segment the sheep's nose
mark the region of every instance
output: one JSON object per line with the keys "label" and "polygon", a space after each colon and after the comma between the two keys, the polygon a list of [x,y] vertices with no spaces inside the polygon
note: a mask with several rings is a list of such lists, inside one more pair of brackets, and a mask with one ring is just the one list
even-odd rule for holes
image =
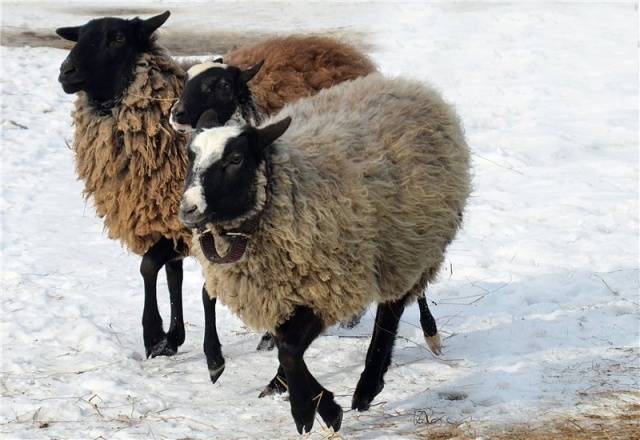
{"label": "sheep's nose", "polygon": [[73,64],[70,60],[66,59],[61,65],[60,69],[60,73],[63,75],[67,75],[71,73],[75,70],[75,66]]}
{"label": "sheep's nose", "polygon": [[174,105],[172,109],[172,114],[174,119],[177,119],[183,116],[184,116],[185,112],[184,106],[181,101],[177,101]]}

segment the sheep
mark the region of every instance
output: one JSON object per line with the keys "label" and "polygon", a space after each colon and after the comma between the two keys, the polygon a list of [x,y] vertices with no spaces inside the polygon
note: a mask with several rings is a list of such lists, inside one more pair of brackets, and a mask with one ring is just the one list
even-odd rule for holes
{"label": "sheep", "polygon": [[[175,131],[191,132],[204,111],[211,109],[215,111],[218,125],[223,125],[228,122],[258,124],[267,116],[280,110],[284,104],[315,93],[338,82],[364,76],[377,70],[375,64],[365,55],[352,46],[329,37],[313,36],[289,36],[271,38],[248,48],[237,49],[223,57],[216,56],[210,61],[192,66],[187,73],[187,81],[179,100],[175,103],[171,113],[170,122]],[[440,354],[440,344],[435,321],[427,308],[424,317],[429,322],[433,322],[429,335],[425,334],[434,353]],[[274,346],[274,339],[267,333],[262,336],[257,350],[271,350]],[[359,320],[357,316],[341,326],[352,327],[358,324]],[[251,80],[252,86],[247,85]]]}
{"label": "sheep", "polygon": [[[144,281],[143,338],[147,357],[174,354],[184,341],[184,328],[182,312],[182,258],[189,253],[190,234],[177,219],[178,205],[186,169],[186,137],[173,131],[168,122],[171,106],[181,91],[185,77],[185,70],[156,45],[154,33],[170,16],[169,11],[145,20],[138,18],[128,20],[107,17],[90,21],[82,26],[58,28],[56,34],[76,43],[60,67],[59,81],[67,94],[77,93],[73,118],[75,129],[73,145],[77,176],[84,184],[84,196],[93,199],[98,216],[104,219],[104,225],[109,238],[118,240],[133,253],[143,256],[140,269]],[[156,281],[158,272],[165,265],[171,303],[171,322],[168,333],[164,332],[156,298]]]}
{"label": "sheep", "polygon": [[[171,59],[155,41],[154,33],[168,18],[171,13],[167,12],[147,19],[136,18],[129,20],[108,17],[92,20],[81,26],[59,28],[55,32],[61,37],[76,43],[60,67],[59,81],[67,94],[78,94],[73,115],[75,130],[73,145],[77,175],[84,183],[84,196],[93,199],[98,216],[102,218],[109,237],[120,242],[133,253],[143,256],[140,269],[144,281],[143,340],[147,357],[174,355],[185,338],[182,308],[182,259],[189,254],[192,233],[176,219],[187,164],[185,135],[173,132],[169,124],[170,109],[182,90],[186,67]],[[205,329],[204,348],[211,380],[215,382],[224,370],[224,362],[215,325],[215,301],[203,289],[202,296],[205,313]],[[171,304],[171,323],[167,333],[163,331],[162,319],[158,311],[156,286],[158,273],[164,265],[166,272]],[[332,65],[328,62],[324,68],[342,70],[342,65]],[[250,49],[241,49],[239,53],[250,54]],[[305,47],[297,47],[299,53],[304,54]],[[332,78],[339,83],[340,74]]]}
{"label": "sheep", "polygon": [[[312,92],[299,85],[303,78],[308,78],[313,92],[330,85],[336,74],[342,74],[346,78],[351,79],[375,72],[375,66],[367,57],[351,47],[329,38],[315,37],[287,37],[268,40],[252,49],[236,51],[226,57],[226,64],[219,56],[210,61],[192,66],[187,73],[188,78],[181,95],[172,110],[170,121],[175,130],[186,132],[193,130],[204,112],[209,112],[209,119],[218,125],[246,123],[257,126],[266,116],[279,111],[287,98],[291,103]],[[421,325],[426,342],[434,354],[439,355],[441,351],[441,342],[435,321],[428,307],[426,297],[418,298]],[[267,332],[261,339],[258,349],[271,349],[275,342]],[[356,315],[340,326],[351,328],[359,323],[360,315]],[[284,62],[297,55],[299,45],[306,48],[299,56],[301,60],[290,65]],[[344,65],[341,69],[331,70],[326,68],[327,60]],[[237,66],[231,62],[242,63]]]}
{"label": "sheep", "polygon": [[373,302],[378,303],[375,325],[365,364],[353,396],[352,408],[363,412],[383,388],[399,320],[406,305],[422,295],[427,285],[433,282],[444,259],[444,252],[461,225],[463,212],[470,190],[469,152],[457,115],[434,90],[416,81],[374,74],[326,89],[314,96],[295,102],[257,128],[246,125],[218,127],[215,115],[204,113],[189,144],[189,167],[178,218],[194,232],[192,251],[202,266],[208,292],[216,296],[251,328],[272,331],[278,348],[279,369],[267,390],[276,382],[288,386],[291,410],[298,433],[312,429],[316,410],[325,422],[337,432],[342,422],[342,409],[335,402],[332,393],[320,385],[307,368],[303,358],[305,350],[326,327],[356,314]]}
{"label": "sheep", "polygon": [[[268,39],[253,46],[233,51],[222,58],[216,57],[211,61],[192,66],[188,72],[188,81],[172,112],[172,126],[178,131],[192,131],[203,112],[208,109],[215,109],[219,125],[223,125],[231,119],[237,123],[260,124],[265,116],[278,112],[285,104],[316,93],[337,83],[370,74],[377,70],[375,64],[364,54],[352,46],[329,37],[313,36],[289,36]],[[247,84],[251,79],[251,89]]]}

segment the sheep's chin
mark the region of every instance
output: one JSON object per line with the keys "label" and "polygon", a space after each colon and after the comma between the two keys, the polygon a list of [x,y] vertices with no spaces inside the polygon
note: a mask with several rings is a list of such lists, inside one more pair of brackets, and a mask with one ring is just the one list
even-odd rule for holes
{"label": "sheep's chin", "polygon": [[214,228],[214,224],[209,222],[203,224],[196,228],[196,232],[199,234],[202,234],[211,230]]}

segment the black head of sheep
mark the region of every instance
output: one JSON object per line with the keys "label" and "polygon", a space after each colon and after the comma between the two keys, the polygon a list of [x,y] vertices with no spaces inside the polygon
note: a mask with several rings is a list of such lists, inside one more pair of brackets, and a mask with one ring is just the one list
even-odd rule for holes
{"label": "black head of sheep", "polygon": [[246,214],[254,208],[256,195],[256,177],[259,167],[263,162],[269,146],[287,130],[291,121],[290,117],[262,128],[233,126],[213,128],[216,124],[215,112],[209,111],[203,114],[197,125],[198,130],[191,140],[188,149],[189,162],[185,188],[180,207],[179,218],[189,228],[197,229],[211,223],[233,220]]}
{"label": "black head of sheep", "polygon": [[92,20],[81,26],[57,28],[56,33],[63,38],[76,43],[60,67],[59,81],[67,94],[85,91],[91,101],[101,104],[118,99],[133,78],[135,64],[140,54],[153,50],[154,44],[154,33],[168,18],[171,12],[167,11],[159,15],[144,20],[137,17],[130,20],[109,17]]}
{"label": "black head of sheep", "polygon": [[179,101],[173,107],[171,118],[171,124],[177,131],[192,131],[197,125],[198,121],[205,111],[210,110],[216,112],[215,125],[220,126],[229,121],[238,109],[242,112],[247,105],[252,105],[251,95],[247,83],[255,76],[262,66],[262,61],[245,70],[241,70],[237,67],[224,64],[220,58],[214,61],[199,64],[190,68],[188,72],[188,78]]}

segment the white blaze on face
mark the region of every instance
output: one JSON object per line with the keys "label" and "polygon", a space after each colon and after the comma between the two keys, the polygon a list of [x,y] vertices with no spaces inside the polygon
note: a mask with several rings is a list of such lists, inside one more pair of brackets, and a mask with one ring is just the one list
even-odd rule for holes
{"label": "white blaze on face", "polygon": [[197,64],[188,69],[187,74],[187,81],[192,79],[203,72],[212,68],[220,68],[225,69],[229,66],[227,64],[210,61],[199,64]]}
{"label": "white blaze on face", "polygon": [[236,137],[241,133],[240,127],[234,126],[226,126],[207,129],[197,134],[192,140],[189,147],[194,155],[191,185],[185,191],[183,197],[184,203],[190,206],[196,206],[199,213],[204,213],[206,209],[206,201],[202,184],[202,175],[207,169],[210,166],[221,159],[226,145],[229,139]]}

